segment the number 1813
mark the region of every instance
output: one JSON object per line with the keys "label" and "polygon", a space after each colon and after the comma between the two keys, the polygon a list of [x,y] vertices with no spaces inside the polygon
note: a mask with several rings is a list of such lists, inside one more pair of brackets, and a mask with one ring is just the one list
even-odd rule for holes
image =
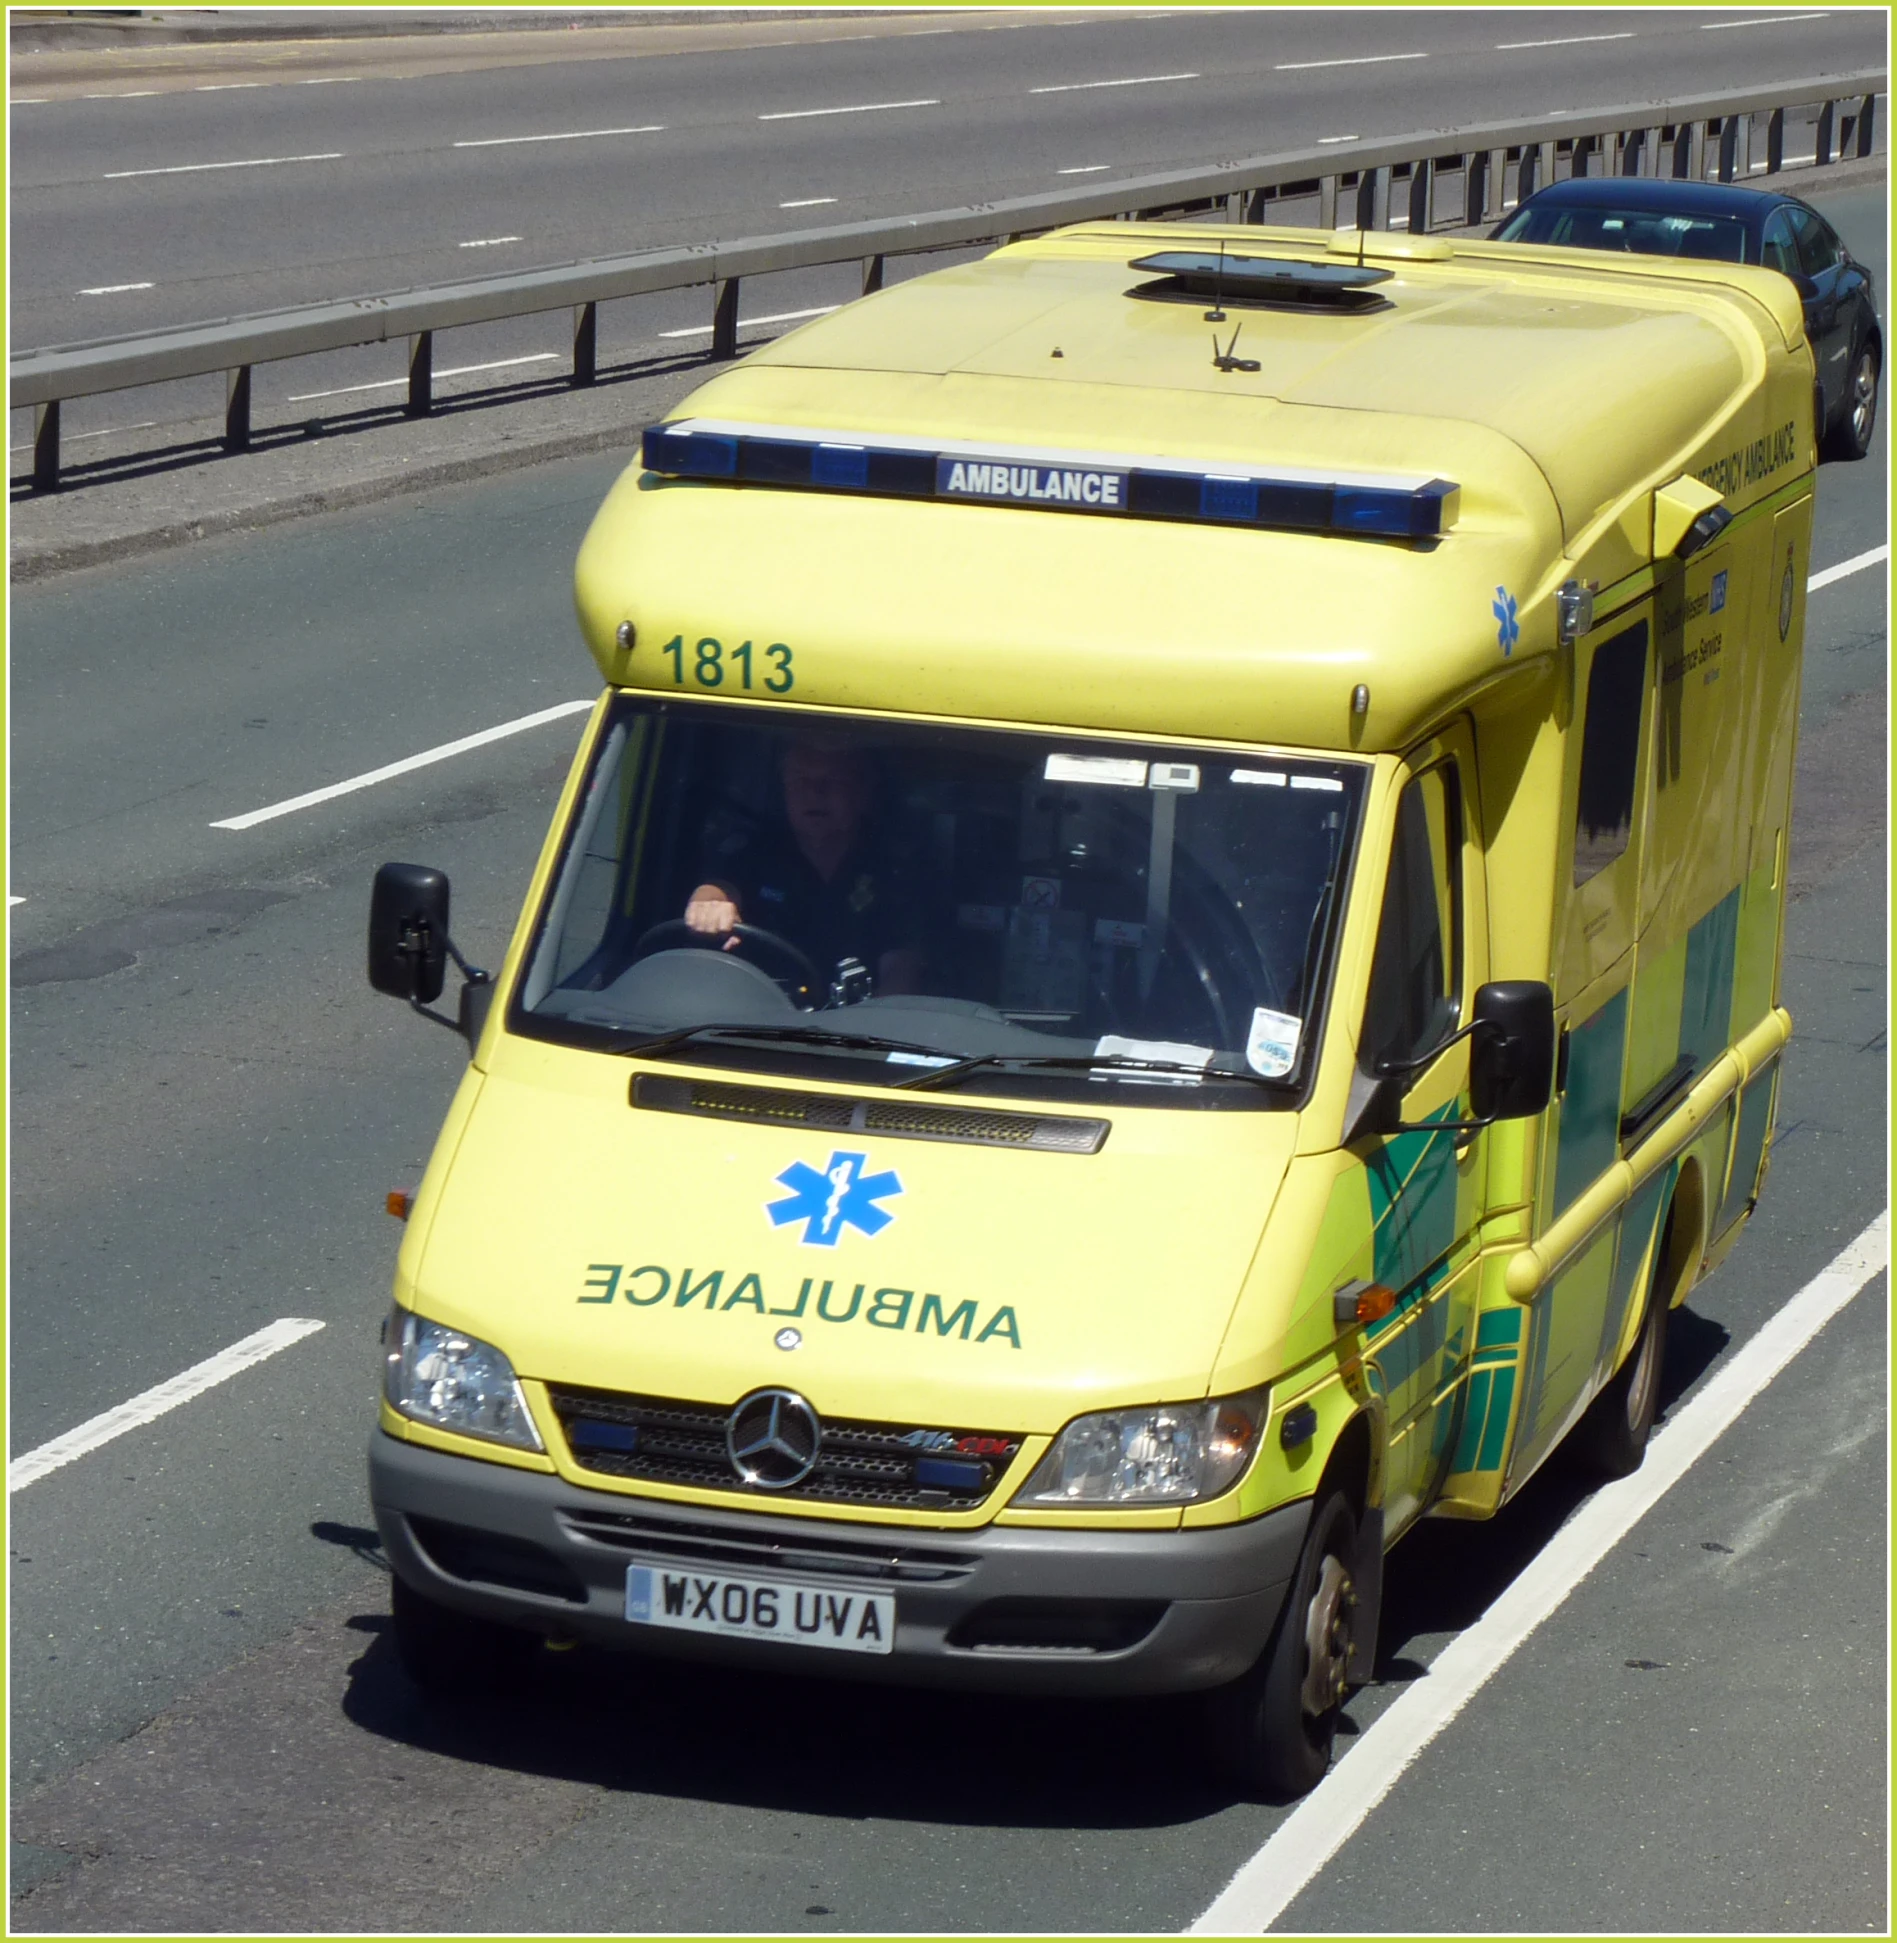
{"label": "number 1813", "polygon": [[[725,686],[729,670],[731,686],[749,692],[757,685],[772,693],[787,694],[794,686],[792,649],[783,643],[773,643],[758,652],[750,639],[728,648],[716,637],[704,637],[689,645],[682,635],[676,635],[659,651],[671,660],[672,678],[676,685],[694,684],[707,690]],[[754,683],[754,655],[758,679]]]}

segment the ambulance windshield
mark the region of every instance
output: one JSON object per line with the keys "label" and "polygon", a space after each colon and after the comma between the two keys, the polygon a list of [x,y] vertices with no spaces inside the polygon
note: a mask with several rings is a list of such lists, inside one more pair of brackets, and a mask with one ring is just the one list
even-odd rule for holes
{"label": "ambulance windshield", "polygon": [[516,1032],[620,1052],[667,1038],[670,1056],[774,1071],[836,1071],[852,1084],[914,1082],[1006,1089],[1031,1073],[1039,1091],[1136,1076],[1154,1105],[1190,1092],[1199,1104],[1286,1106],[1301,1089],[1368,770],[1361,764],[1059,735],[731,710],[623,694],[615,702],[572,820],[509,1021]]}

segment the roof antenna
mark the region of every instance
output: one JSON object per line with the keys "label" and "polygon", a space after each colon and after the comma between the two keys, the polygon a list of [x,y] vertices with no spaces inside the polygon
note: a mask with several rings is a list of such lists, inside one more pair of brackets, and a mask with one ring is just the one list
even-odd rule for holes
{"label": "roof antenna", "polygon": [[[1217,264],[1215,276],[1214,308],[1204,314],[1205,321],[1216,323],[1226,321],[1226,314],[1222,307],[1222,286],[1225,246],[1222,237],[1219,241]],[[1215,350],[1217,340],[1214,334]]]}
{"label": "roof antenna", "polygon": [[1237,339],[1242,329],[1242,322],[1235,326],[1231,339],[1223,352],[1219,350],[1217,332],[1213,333],[1214,354],[1213,363],[1215,368],[1222,371],[1257,372],[1261,367],[1259,360],[1237,359],[1234,354]]}

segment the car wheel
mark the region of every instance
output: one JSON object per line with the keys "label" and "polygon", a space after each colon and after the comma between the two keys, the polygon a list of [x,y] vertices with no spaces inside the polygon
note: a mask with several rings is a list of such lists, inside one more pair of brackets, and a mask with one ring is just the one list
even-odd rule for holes
{"label": "car wheel", "polygon": [[1357,1596],[1353,1573],[1357,1547],[1357,1523],[1344,1493],[1334,1490],[1320,1502],[1311,1523],[1295,1577],[1264,1653],[1247,1675],[1206,1697],[1207,1723],[1214,1753],[1230,1776],[1247,1790],[1280,1801],[1305,1795],[1327,1772],[1344,1699]]}
{"label": "car wheel", "polygon": [[1592,1402],[1576,1431],[1576,1448],[1591,1469],[1608,1479],[1629,1475],[1641,1466],[1657,1410],[1669,1309],[1660,1269],[1667,1256],[1673,1227],[1670,1208],[1647,1275],[1644,1312],[1637,1341],[1621,1368]]}
{"label": "car wheel", "polygon": [[1849,386],[1844,409],[1823,440],[1822,453],[1827,459],[1860,460],[1868,454],[1875,431],[1881,366],[1879,346],[1869,339],[1858,346],[1852,357]]}
{"label": "car wheel", "polygon": [[538,1636],[442,1606],[396,1576],[391,1583],[392,1634],[398,1658],[409,1679],[430,1698],[455,1701],[492,1700],[520,1687],[541,1647]]}

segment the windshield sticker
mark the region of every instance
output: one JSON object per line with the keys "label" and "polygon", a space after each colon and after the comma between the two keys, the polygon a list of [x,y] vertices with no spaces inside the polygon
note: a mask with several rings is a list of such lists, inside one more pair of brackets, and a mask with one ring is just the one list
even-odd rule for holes
{"label": "windshield sticker", "polygon": [[1232,784],[1282,787],[1286,786],[1288,779],[1286,772],[1256,770],[1247,768],[1235,768],[1229,773]]}
{"label": "windshield sticker", "polygon": [[1020,909],[1033,911],[1042,910],[1050,911],[1060,909],[1062,886],[1060,878],[1040,876],[1029,876],[1022,879],[1020,902]]}
{"label": "windshield sticker", "polygon": [[885,1063],[906,1066],[929,1068],[942,1068],[958,1063],[955,1058],[947,1055],[934,1055],[905,1051],[890,1051],[885,1056]]}
{"label": "windshield sticker", "polygon": [[1187,792],[1196,792],[1200,785],[1200,770],[1197,764],[1156,762],[1151,765],[1148,782],[1149,789]]}
{"label": "windshield sticker", "polygon": [[1137,949],[1143,946],[1146,938],[1146,926],[1142,923],[1110,918],[1099,918],[1094,922],[1093,939],[1096,944],[1112,947]]}
{"label": "windshield sticker", "polygon": [[1512,655],[1512,650],[1520,635],[1517,600],[1503,587],[1498,585],[1490,608],[1498,624],[1498,644],[1506,658]]}
{"label": "windshield sticker", "polygon": [[1214,1048],[1182,1043],[1143,1040],[1108,1034],[1101,1037],[1095,1048],[1096,1054],[1105,1057],[1121,1057],[1129,1059],[1158,1061],[1201,1068],[1208,1067],[1214,1055]]}
{"label": "windshield sticker", "polygon": [[1262,1007],[1254,1009],[1246,1050],[1247,1061],[1254,1071],[1267,1078],[1279,1078],[1288,1073],[1295,1063],[1301,1032],[1301,1019]]}
{"label": "windshield sticker", "polygon": [[1345,785],[1339,780],[1328,777],[1308,775],[1292,775],[1290,785],[1292,789],[1336,793],[1342,793]]}
{"label": "windshield sticker", "polygon": [[904,1191],[894,1171],[866,1175],[867,1154],[834,1152],[826,1169],[820,1171],[799,1160],[776,1177],[778,1184],[792,1190],[787,1197],[764,1205],[773,1225],[780,1227],[799,1221],[806,1223],[802,1243],[834,1248],[845,1227],[854,1227],[867,1236],[875,1236],[891,1223],[895,1216],[877,1204]]}
{"label": "windshield sticker", "polygon": [[[802,1278],[794,1301],[781,1302],[787,1286],[778,1280],[769,1289],[760,1274],[719,1268],[701,1273],[688,1266],[675,1272],[656,1263],[627,1268],[622,1264],[588,1263],[579,1302],[612,1304],[617,1296],[633,1307],[693,1308],[712,1315],[745,1312],[761,1316],[866,1326],[974,1343],[1005,1343],[1017,1350],[1022,1347],[1019,1322],[1011,1304],[986,1308],[974,1299],[953,1300],[939,1294],[895,1287],[872,1288],[863,1282],[848,1288],[829,1279]],[[779,1349],[794,1349],[803,1342],[802,1332],[788,1325],[777,1330],[772,1339]]]}
{"label": "windshield sticker", "polygon": [[1146,787],[1148,778],[1148,764],[1143,760],[1093,756],[1079,756],[1055,753],[1046,758],[1043,780],[1136,788]]}

